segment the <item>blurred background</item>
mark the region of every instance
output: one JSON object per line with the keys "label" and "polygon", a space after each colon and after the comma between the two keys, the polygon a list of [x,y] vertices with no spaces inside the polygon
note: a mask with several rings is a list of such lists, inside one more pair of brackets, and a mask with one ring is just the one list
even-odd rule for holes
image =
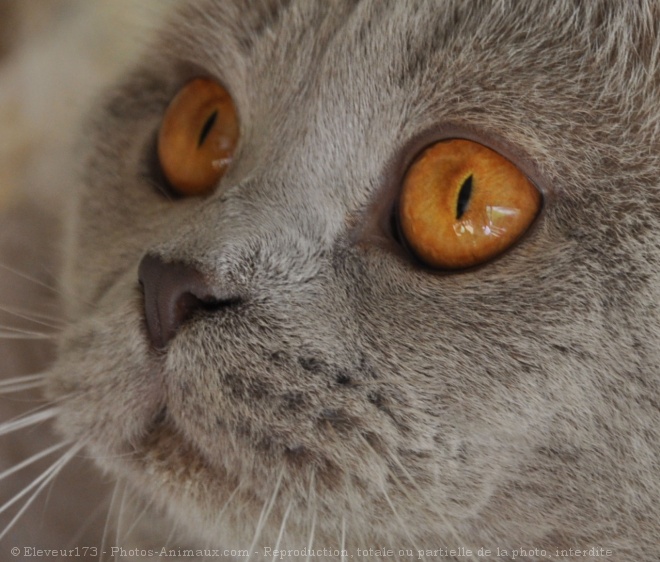
{"label": "blurred background", "polygon": [[[0,381],[41,372],[51,361],[53,348],[49,333],[62,326],[55,276],[59,243],[59,218],[77,162],[72,146],[79,136],[80,122],[104,87],[113,81],[139,54],[154,29],[178,0],[0,0],[0,333],[0,374]],[[0,514],[0,561],[11,560],[9,553],[13,547],[70,548],[77,545],[100,546],[112,491],[106,489],[86,458],[75,458],[5,534],[7,528],[29,499],[24,498]],[[12,470],[23,462],[61,439],[52,434],[47,423],[0,436],[0,472]],[[0,507],[26,489],[53,461],[52,455],[21,469],[0,481]],[[0,397],[0,424],[44,406],[40,388],[32,388]],[[53,561],[68,559],[53,556]],[[87,559],[99,561],[98,555]]]}
{"label": "blurred background", "polygon": [[48,185],[64,172],[57,169],[57,163],[63,162],[80,118],[100,90],[117,77],[118,73],[138,55],[141,48],[149,39],[150,33],[172,7],[175,0],[0,0],[0,211],[22,193],[45,198],[55,197]]}

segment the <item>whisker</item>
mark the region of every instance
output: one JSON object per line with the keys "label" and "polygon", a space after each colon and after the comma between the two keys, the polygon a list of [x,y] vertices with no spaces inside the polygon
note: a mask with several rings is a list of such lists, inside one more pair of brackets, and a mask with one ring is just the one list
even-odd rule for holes
{"label": "whisker", "polygon": [[[392,512],[395,516],[410,541],[412,545],[415,550],[419,550],[413,535],[410,530],[407,524],[399,514],[384,486],[381,487],[381,491]],[[426,560],[423,556],[421,560]]]}
{"label": "whisker", "polygon": [[66,323],[62,317],[33,310],[14,306],[9,306],[3,304],[1,309],[8,313],[18,315],[24,315],[27,320],[41,320],[55,323],[58,325],[65,325]]}
{"label": "whisker", "polygon": [[94,526],[101,515],[104,509],[107,509],[107,501],[101,501],[91,513],[85,517],[86,521],[78,528],[78,530],[68,543],[66,550],[73,550],[75,546],[80,545],[82,539],[86,534],[87,531]]}
{"label": "whisker", "polygon": [[20,417],[19,418],[0,425],[0,435],[4,435],[42,422],[57,416],[58,408],[53,407],[43,411],[38,411],[34,413]]}
{"label": "whisker", "polygon": [[19,376],[5,379],[0,381],[0,389],[5,385],[12,385],[26,383],[36,381],[41,381],[46,377],[45,373],[37,373],[39,374],[27,375]]}
{"label": "whisker", "polygon": [[215,522],[219,524],[223,516],[231,502],[238,493],[240,486],[240,482],[226,500],[224,505],[215,518]]}
{"label": "whisker", "polygon": [[[287,520],[291,510],[293,502],[290,501],[284,514],[278,535],[275,546],[274,551],[275,552],[279,551],[279,549],[284,532]],[[278,558],[275,554],[273,557],[273,562]]]}
{"label": "whisker", "polygon": [[[53,285],[50,285],[36,278],[18,270],[9,266],[5,264],[0,263],[0,268],[10,272],[17,276],[27,280],[37,285],[47,289],[52,292],[58,295],[62,296],[66,298],[71,297]],[[93,306],[89,301],[81,300],[78,295],[79,301],[89,306]]]}
{"label": "whisker", "polygon": [[[10,307],[4,306],[0,306],[0,311],[7,313],[19,318],[54,329],[60,329],[62,326],[62,324],[54,324],[19,311],[18,309]],[[54,318],[50,320],[55,320]]]}
{"label": "whisker", "polygon": [[[163,546],[166,551],[170,549],[169,548],[172,544],[174,537],[177,532],[177,526],[175,522],[172,522],[172,525],[171,530],[164,542]],[[158,559],[158,560],[162,562],[162,558],[160,555]]]}
{"label": "whisker", "polygon": [[[135,457],[136,452],[132,451],[121,453],[114,453],[100,454],[93,451],[87,451],[80,455],[81,458],[89,459],[95,461],[101,461],[107,459],[115,459],[130,458]],[[68,397],[64,397],[65,399]]]}
{"label": "whisker", "polygon": [[59,458],[22,490],[0,507],[0,514],[7,510],[35,487],[52,473],[59,464],[64,456]]}
{"label": "whisker", "polygon": [[346,524],[345,518],[346,517],[342,516],[341,542],[341,561],[339,562],[346,562],[345,550],[346,544],[346,527],[345,522]]}
{"label": "whisker", "polygon": [[26,334],[31,335],[35,334],[42,335],[49,335],[53,333],[42,330],[38,330],[23,328],[15,326],[4,325],[0,324],[0,328],[7,331],[11,333]]}
{"label": "whisker", "polygon": [[250,553],[254,552],[255,548],[257,542],[274,504],[283,478],[284,470],[284,466],[279,474],[275,487],[271,496],[265,503],[262,509],[257,525],[252,543],[249,549]]}
{"label": "whisker", "polygon": [[49,455],[55,451],[56,451],[71,443],[66,441],[47,448],[47,449],[36,454],[29,458],[22,461],[18,464],[11,468],[6,470],[0,474],[0,481],[15,473],[19,471],[25,467]]}
{"label": "whisker", "polygon": [[[436,516],[440,519],[451,534],[454,540],[461,546],[466,546],[465,542],[458,534],[453,526],[447,519],[445,515],[437,510],[435,506],[426,501],[427,505]],[[396,465],[404,474],[422,498],[426,498],[427,496],[415,480],[414,478],[400,461],[400,460],[393,455],[389,455],[388,460]],[[410,499],[409,493],[406,487],[392,471],[388,469],[389,476],[403,494]],[[383,487],[381,490],[385,496],[396,517],[400,520],[400,518],[394,510],[392,503]],[[367,448],[376,454],[376,452],[368,441],[361,436],[361,440]],[[475,562],[479,562],[473,553],[469,558]],[[403,526],[407,533],[409,533],[407,527]]]}
{"label": "whisker", "polygon": [[[411,532],[407,524],[398,512],[385,487],[384,482],[380,486],[380,490],[394,515],[415,549],[418,550],[415,544],[414,536]],[[409,497],[405,488],[399,481],[395,474],[388,468],[387,472],[389,476],[397,485],[404,494]],[[376,452],[368,441],[362,436],[360,436],[361,440],[365,445],[369,449],[376,455]],[[421,560],[426,560],[426,558],[422,556]]]}
{"label": "whisker", "polygon": [[140,512],[135,518],[133,522],[126,532],[123,535],[123,540],[125,541],[129,538],[131,534],[148,511],[152,504],[152,500],[148,502],[144,502],[144,506]]}
{"label": "whisker", "polygon": [[4,395],[21,392],[21,391],[33,389],[45,386],[45,381],[39,381],[37,382],[27,383],[18,385],[10,386],[8,385],[5,387],[0,386],[0,395]]}
{"label": "whisker", "polygon": [[34,333],[24,333],[18,330],[14,332],[6,332],[0,331],[0,339],[11,340],[45,340],[52,339],[55,337],[53,335]]}
{"label": "whisker", "polygon": [[315,533],[316,520],[317,512],[316,505],[315,482],[315,471],[312,469],[310,480],[308,496],[308,504],[309,510],[313,512],[311,519],[310,535],[308,541],[308,555],[305,562],[309,562],[310,558],[310,554],[313,544]]}
{"label": "whisker", "polygon": [[[121,529],[123,521],[126,506],[126,502],[128,494],[128,485],[124,482],[121,500],[119,506],[115,531],[115,545],[121,545],[124,537]],[[114,557],[115,562],[119,559],[119,553],[117,552]]]}
{"label": "whisker", "polygon": [[84,443],[78,443],[72,447],[29,485],[0,507],[0,514],[5,511],[34,488],[37,488],[30,498],[26,502],[7,525],[0,535],[0,540],[2,540],[13,526],[34,501],[42,490],[57,476],[62,469],[75,455],[84,445]]}
{"label": "whisker", "polygon": [[[427,501],[427,506],[436,514],[446,527],[453,538],[459,545],[466,546],[464,540],[459,536],[454,527],[443,514],[439,512],[436,508]],[[396,464],[399,469],[403,472],[406,477],[423,499],[427,497],[414,478],[398,458],[395,458],[392,454],[388,458]],[[406,488],[400,480],[393,475],[390,470],[390,474],[393,478],[399,487],[407,497],[410,497]],[[473,554],[470,558],[475,562],[478,562],[477,557]]]}
{"label": "whisker", "polygon": [[119,480],[115,484],[108,509],[104,526],[103,531],[101,542],[101,547],[99,550],[99,562],[103,562],[104,558],[104,553],[106,549],[107,542],[109,531],[110,521],[111,515],[114,510],[118,494],[118,491],[120,484]]}
{"label": "whisker", "polygon": [[9,266],[5,264],[0,263],[0,268],[1,268],[15,275],[45,288],[56,293],[59,292],[57,288],[37,279],[36,278],[18,270]]}
{"label": "whisker", "polygon": [[315,532],[317,512],[315,508],[312,518],[309,540],[308,541],[308,554],[305,562],[309,562],[311,555],[311,550],[313,547]]}
{"label": "whisker", "polygon": [[45,374],[38,374],[36,375],[31,375],[9,378],[4,380],[0,380],[0,395],[20,392],[21,391],[40,387],[45,384]]}

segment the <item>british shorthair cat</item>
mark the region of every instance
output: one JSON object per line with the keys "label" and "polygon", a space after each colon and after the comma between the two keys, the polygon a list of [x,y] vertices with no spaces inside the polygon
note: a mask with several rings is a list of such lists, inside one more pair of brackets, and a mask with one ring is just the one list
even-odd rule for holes
{"label": "british shorthair cat", "polygon": [[[31,317],[57,327],[57,350],[43,376],[48,407],[18,419],[25,424],[55,418],[60,459],[31,490],[43,489],[70,458],[93,458],[108,488],[85,506],[98,539],[105,529],[105,556],[158,560],[164,545],[185,544],[200,558],[227,555],[240,559],[545,560],[655,561],[660,553],[660,5],[657,1],[523,2],[234,1],[202,0],[183,5],[130,72],[98,104],[81,132],[66,189],[61,194],[61,263],[57,278],[61,320]],[[135,547],[112,553],[112,527],[118,519]],[[8,393],[39,378],[0,382]],[[5,259],[14,272],[29,272],[31,260],[19,266]],[[41,425],[29,430],[26,439],[43,439]],[[51,247],[56,234],[42,233],[41,247]],[[92,474],[82,484],[96,490]],[[97,503],[103,515],[91,521]]]}

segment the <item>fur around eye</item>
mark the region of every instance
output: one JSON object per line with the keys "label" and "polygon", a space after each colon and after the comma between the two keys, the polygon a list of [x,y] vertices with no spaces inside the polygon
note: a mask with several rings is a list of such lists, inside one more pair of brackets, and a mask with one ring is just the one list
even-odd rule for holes
{"label": "fur around eye", "polygon": [[187,196],[203,195],[212,191],[230,164],[239,135],[239,128],[237,114],[232,100],[226,89],[212,79],[198,78],[187,83],[174,98],[166,110],[158,136],[158,157],[161,168],[169,184],[178,195]]}
{"label": "fur around eye", "polygon": [[398,219],[401,234],[406,244],[422,262],[432,268],[454,270],[476,266],[496,257],[513,245],[527,230],[538,214],[541,206],[541,194],[513,163],[494,151],[476,142],[459,139],[437,142],[422,152],[411,165],[404,179],[398,207]]}

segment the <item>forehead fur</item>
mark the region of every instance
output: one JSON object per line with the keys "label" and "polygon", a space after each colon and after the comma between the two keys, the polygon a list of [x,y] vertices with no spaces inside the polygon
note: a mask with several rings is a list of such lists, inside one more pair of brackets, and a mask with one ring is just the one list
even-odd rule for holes
{"label": "forehead fur", "polygon": [[[227,184],[252,178],[268,187],[244,190],[262,202],[294,210],[302,205],[329,243],[346,229],[345,216],[363,214],[384,195],[387,185],[399,182],[406,165],[423,144],[413,142],[420,137],[429,142],[452,131],[488,143],[514,158],[543,190],[548,202],[544,225],[566,241],[579,240],[574,248],[579,262],[599,260],[610,275],[633,279],[637,270],[629,265],[641,255],[625,244],[613,245],[612,241],[657,245],[651,224],[660,210],[655,174],[659,167],[657,100],[658,76],[657,3],[649,2],[633,6],[626,3],[602,1],[524,4],[445,2],[440,10],[435,3],[334,2],[330,3],[264,2],[251,3],[197,2],[180,11],[149,57],[149,65],[140,69],[115,98],[110,122],[104,114],[100,126],[126,128],[126,120],[136,116],[156,127],[165,104],[186,78],[198,73],[214,75],[234,94],[241,120],[242,136],[239,158]],[[304,177],[306,184],[293,189],[286,186]],[[599,223],[599,236],[590,228],[593,222]]]}
{"label": "forehead fur", "polygon": [[[656,115],[658,6],[653,1],[633,6],[618,1],[537,3],[515,6],[500,2],[477,3],[445,2],[440,10],[435,3],[333,2],[329,3],[259,2],[247,5],[201,1],[185,8],[162,37],[143,73],[156,75],[159,84],[171,80],[170,89],[178,88],[185,73],[204,72],[218,77],[234,95],[240,107],[245,145],[275,135],[295,138],[295,148],[319,167],[328,161],[329,173],[363,173],[367,162],[372,176],[380,170],[362,151],[393,158],[407,140],[425,130],[449,124],[463,125],[517,147],[544,173],[550,191],[568,191],[572,196],[597,176],[607,185],[623,170],[608,163],[602,153],[617,154],[616,162],[632,160],[627,170],[640,163],[639,151],[657,154]],[[250,146],[271,159],[281,159],[292,152],[293,143],[271,143],[267,146]],[[339,133],[346,138],[329,159],[323,151]],[[564,142],[566,133],[571,134],[571,143]]]}

